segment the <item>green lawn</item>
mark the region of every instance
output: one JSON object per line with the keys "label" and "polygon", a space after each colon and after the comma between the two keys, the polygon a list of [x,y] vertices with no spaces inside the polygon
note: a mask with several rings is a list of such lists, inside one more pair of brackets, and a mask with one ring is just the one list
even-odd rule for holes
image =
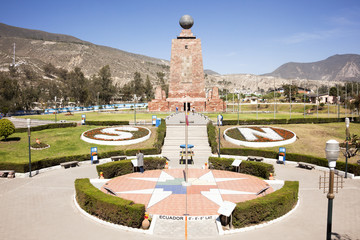
{"label": "green lawn", "polygon": [[[57,114],[57,120],[77,121],[81,121],[81,115],[84,114],[86,115],[86,120],[91,121],[107,121],[105,120],[112,121],[134,121],[134,112],[131,113],[127,112],[126,113],[114,111],[112,112],[102,112],[98,113],[98,112],[75,113],[74,114],[69,116],[65,115],[65,113]],[[154,113],[156,114],[137,112],[136,115],[136,120],[144,120],[148,122],[152,121],[152,115],[156,115],[158,119],[159,118],[164,118],[169,115],[167,114],[160,114]],[[44,120],[55,120],[55,114],[49,114],[45,115],[40,115],[22,116],[19,118],[26,118]]]}
{"label": "green lawn", "polygon": [[[92,144],[83,141],[79,138],[83,132],[90,129],[97,128],[99,126],[78,126],[80,127],[68,128],[63,128],[35,131],[31,133],[31,144],[35,143],[36,138],[40,139],[40,141],[48,144],[52,147],[42,150],[31,150],[31,154],[32,160],[38,160],[46,158],[51,158],[72,155],[85,154],[90,153],[90,148],[96,146],[98,147],[98,153],[104,152],[125,149],[147,148],[151,148],[155,140],[156,129],[152,127],[148,127],[152,132],[150,139],[142,143],[133,145],[123,146],[108,146]],[[0,141],[0,157],[1,161],[12,162],[28,162],[28,140],[27,133],[15,133],[8,138],[20,138],[20,141]]]}
{"label": "green lawn", "polygon": [[[345,132],[345,123],[329,123],[325,124],[298,124],[278,125],[274,125],[275,127],[279,127],[287,129],[295,132],[297,136],[297,140],[293,143],[285,146],[287,152],[294,153],[298,153],[315,156],[321,157],[325,158],[325,145],[327,140],[334,139],[340,142],[344,142],[346,137]],[[360,135],[360,123],[350,123],[350,133]],[[223,137],[221,140],[221,147],[240,147],[226,141]],[[279,147],[274,147],[270,148],[262,148],[260,149],[278,151]],[[360,157],[353,157],[349,161],[355,163]],[[339,159],[341,162],[346,160],[340,152]],[[222,132],[226,129],[234,126],[224,126],[220,128]]]}

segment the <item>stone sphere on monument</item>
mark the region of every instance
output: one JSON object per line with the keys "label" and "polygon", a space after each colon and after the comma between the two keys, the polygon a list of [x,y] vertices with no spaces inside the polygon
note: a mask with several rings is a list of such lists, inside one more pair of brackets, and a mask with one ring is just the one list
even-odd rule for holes
{"label": "stone sphere on monument", "polygon": [[194,22],[193,18],[189,15],[185,15],[181,17],[179,21],[180,26],[184,29],[189,29],[193,26]]}

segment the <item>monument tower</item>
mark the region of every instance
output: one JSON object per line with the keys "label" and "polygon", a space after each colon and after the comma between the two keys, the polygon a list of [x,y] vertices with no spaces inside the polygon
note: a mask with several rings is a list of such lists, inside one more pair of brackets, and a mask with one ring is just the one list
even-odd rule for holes
{"label": "monument tower", "polygon": [[157,87],[154,100],[149,103],[149,111],[175,111],[176,107],[180,110],[185,109],[185,103],[187,103],[188,110],[195,106],[196,111],[221,111],[225,110],[225,103],[219,98],[218,91],[216,87],[211,90],[207,97],[205,91],[205,84],[201,45],[201,40],[196,38],[191,31],[194,21],[192,17],[188,15],[183,15],[179,22],[181,27],[183,28],[180,34],[177,38],[172,40],[172,44],[170,66],[169,93],[167,99],[164,91],[162,91],[160,87]]}

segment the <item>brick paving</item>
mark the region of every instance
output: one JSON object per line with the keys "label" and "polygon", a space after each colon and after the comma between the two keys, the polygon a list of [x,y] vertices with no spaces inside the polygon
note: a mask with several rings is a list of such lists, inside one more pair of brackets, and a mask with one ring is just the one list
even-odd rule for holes
{"label": "brick paving", "polygon": [[[137,203],[144,204],[147,212],[151,214],[183,216],[185,214],[192,216],[203,216],[216,215],[222,201],[241,202],[263,196],[261,195],[254,195],[269,184],[256,177],[239,173],[205,169],[189,169],[189,178],[190,186],[184,186],[181,184],[185,181],[183,169],[167,169],[165,170],[156,170],[146,171],[142,174],[138,173],[129,174],[115,178],[106,183],[106,187],[117,193],[118,197],[131,200]],[[172,179],[161,180],[162,172],[169,178],[174,177]],[[270,187],[265,193],[270,193],[274,190]],[[102,188],[102,191],[106,193],[106,189]],[[163,194],[164,191],[169,193]]]}
{"label": "brick paving", "polygon": [[[157,221],[157,225],[162,225],[166,227],[155,229],[154,235],[147,235],[109,228],[82,216],[75,207],[73,202],[74,188],[74,179],[79,178],[97,178],[95,166],[82,166],[76,168],[55,170],[43,173],[31,178],[0,179],[0,231],[2,238],[12,240],[34,239],[38,240],[59,239],[75,240],[82,239],[94,240],[131,239],[184,239],[184,222]],[[276,179],[300,180],[300,204],[294,213],[281,221],[260,229],[219,237],[212,227],[213,220],[202,221],[201,229],[197,222],[189,222],[188,229],[189,239],[275,239],[282,240],[293,239],[297,240],[310,239],[325,239],[327,212],[327,198],[318,187],[318,181],[321,171],[300,169],[290,164],[284,165],[275,165]],[[360,207],[359,203],[360,195],[360,180],[345,179],[344,189],[339,190],[334,199],[333,224],[333,233],[334,239],[349,239],[353,240],[360,239]],[[209,204],[214,204],[209,200]]]}
{"label": "brick paving", "polygon": [[[75,206],[73,201],[74,191],[74,179],[79,178],[97,178],[95,166],[84,165],[76,168],[55,170],[42,173],[31,178],[0,179],[0,234],[2,239],[19,240],[27,239],[34,240],[62,239],[72,240],[85,239],[89,240],[138,239],[184,239],[184,222],[162,219],[158,219],[153,235],[149,235],[111,228],[100,224],[82,215]],[[322,171],[300,169],[291,164],[281,165],[274,164],[277,179],[300,181],[299,195],[300,203],[297,209],[290,215],[281,221],[259,229],[222,236],[218,235],[213,219],[188,222],[188,239],[272,239],[283,240],[326,239],[327,201],[326,195],[318,187],[318,181]],[[340,239],[353,240],[360,239],[360,180],[345,179],[344,188],[335,195],[333,211],[333,239]],[[214,185],[210,185],[205,179],[195,179],[210,171],[193,168],[189,179],[197,184],[186,189],[189,193],[186,200],[186,194],[172,194],[150,207],[153,212],[166,210],[171,216],[186,211],[185,202],[194,207],[193,215],[201,215],[205,212],[217,211],[219,205],[206,197],[196,198],[203,191],[208,193]],[[236,186],[239,190],[253,192],[259,190],[256,186],[258,179],[250,178],[247,184],[244,180],[216,181],[216,189],[231,190]],[[136,179],[145,176],[149,178],[161,178],[161,173],[156,171],[147,171],[143,174],[137,173],[133,175],[132,182],[141,189],[154,189],[158,181],[153,182]],[[161,191],[180,179],[184,177],[183,172],[176,169],[169,169],[165,172],[174,177],[167,186],[166,180],[157,191]],[[236,173],[213,171],[213,177],[218,178],[232,178],[243,177]],[[222,194],[222,200],[239,201],[251,195],[244,195]],[[134,199],[135,202],[149,203],[151,197],[149,193],[148,199],[141,195]],[[126,184],[120,184],[121,191],[131,191],[133,187]],[[178,146],[175,133],[169,148],[171,151],[171,145]],[[130,199],[134,194],[125,193],[124,197]],[[205,159],[209,155],[203,153],[201,157]],[[196,133],[197,128],[193,128],[191,132]],[[168,176],[163,175],[163,180]],[[180,187],[177,191],[182,191]]]}

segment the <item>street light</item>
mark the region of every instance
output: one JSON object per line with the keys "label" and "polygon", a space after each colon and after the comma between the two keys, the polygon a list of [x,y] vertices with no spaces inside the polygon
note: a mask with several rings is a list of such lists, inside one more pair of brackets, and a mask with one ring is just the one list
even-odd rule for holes
{"label": "street light", "polygon": [[221,131],[220,127],[222,124],[223,117],[220,113],[217,118],[218,129],[219,135],[219,139],[218,154],[219,159],[220,157],[220,152],[221,144],[220,139],[221,141],[221,136],[220,131]]}
{"label": "street light", "polygon": [[27,119],[28,135],[28,141],[29,157],[29,177],[32,177],[31,172],[31,153],[30,140],[31,134],[30,130],[31,124],[31,119]]}
{"label": "street light", "polygon": [[135,93],[134,96],[134,103],[135,101],[134,106],[134,125],[136,125],[136,109],[137,97]]}
{"label": "street light", "polygon": [[57,98],[55,95],[55,124],[57,121],[57,101],[56,103]]}
{"label": "street light", "polygon": [[[350,122],[349,118],[345,118],[346,128],[346,153],[348,153],[348,143],[350,135],[349,128]],[[346,159],[345,172],[345,178],[347,178],[347,172],[348,158],[348,154],[345,155]]]}
{"label": "street light", "polygon": [[326,157],[328,161],[328,165],[330,169],[329,184],[329,190],[327,195],[328,201],[328,207],[327,228],[327,233],[326,238],[327,240],[331,240],[332,222],[332,214],[333,204],[334,194],[333,190],[334,184],[334,170],[336,166],[336,160],[338,159],[339,153],[339,144],[340,143],[335,140],[330,140],[326,142],[326,146],[325,150],[326,154]]}

